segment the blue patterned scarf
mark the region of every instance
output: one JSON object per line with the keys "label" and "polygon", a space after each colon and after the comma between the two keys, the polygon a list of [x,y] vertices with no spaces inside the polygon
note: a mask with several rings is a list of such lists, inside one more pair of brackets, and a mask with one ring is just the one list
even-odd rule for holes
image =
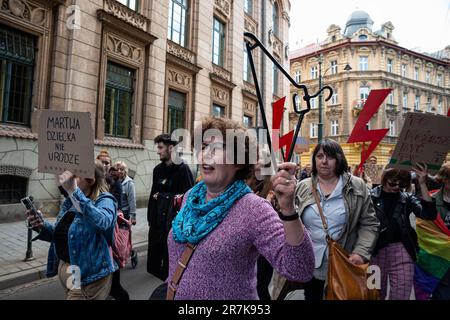
{"label": "blue patterned scarf", "polygon": [[242,179],[233,183],[219,196],[205,203],[206,195],[206,184],[202,181],[193,187],[184,206],[172,222],[173,234],[173,239],[179,243],[184,243],[188,242],[195,245],[217,227],[227,215],[230,209],[235,203],[238,200],[246,194],[252,192]]}

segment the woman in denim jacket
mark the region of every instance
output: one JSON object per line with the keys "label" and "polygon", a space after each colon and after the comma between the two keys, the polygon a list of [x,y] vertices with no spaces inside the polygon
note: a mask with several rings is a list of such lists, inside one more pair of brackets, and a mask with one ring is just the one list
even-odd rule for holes
{"label": "woman in denim jacket", "polygon": [[28,220],[34,231],[39,232],[37,239],[50,242],[47,270],[47,277],[58,275],[61,283],[66,290],[68,300],[77,300],[94,299],[99,300],[106,299],[110,291],[112,279],[112,273],[117,269],[117,265],[113,262],[110,246],[113,240],[114,227],[117,219],[117,203],[114,197],[109,193],[105,180],[105,173],[102,163],[96,159],[95,166],[95,178],[91,179],[76,177],[70,172],[66,171],[59,176],[59,182],[69,195],[63,204],[54,225],[46,221],[36,219],[28,212]]}

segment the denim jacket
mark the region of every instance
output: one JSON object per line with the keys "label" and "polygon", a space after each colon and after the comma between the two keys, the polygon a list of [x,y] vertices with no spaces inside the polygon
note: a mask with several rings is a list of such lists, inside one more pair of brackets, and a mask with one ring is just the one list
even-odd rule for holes
{"label": "denim jacket", "polygon": [[71,196],[79,207],[79,212],[74,205],[70,196],[65,200],[58,215],[55,226],[48,222],[44,222],[44,226],[39,234],[35,239],[51,242],[47,264],[47,277],[51,277],[57,275],[59,260],[57,256],[53,236],[55,228],[67,212],[75,212],[75,217],[68,231],[68,241],[69,253],[71,264],[78,267],[80,271],[81,281],[81,285],[86,285],[96,281],[114,272],[118,268],[113,260],[109,245],[113,242],[114,230],[117,218],[117,203],[114,197],[108,192],[103,193],[94,201],[86,197],[78,187]]}

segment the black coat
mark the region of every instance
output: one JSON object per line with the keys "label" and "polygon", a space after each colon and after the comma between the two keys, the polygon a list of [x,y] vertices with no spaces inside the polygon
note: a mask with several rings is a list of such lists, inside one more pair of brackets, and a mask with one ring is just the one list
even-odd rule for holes
{"label": "black coat", "polygon": [[[168,273],[168,260],[167,237],[170,230],[172,221],[176,214],[178,209],[174,204],[174,195],[183,194],[191,188],[194,184],[194,180],[189,166],[184,163],[178,165],[161,163],[153,170],[153,180],[152,187],[148,204],[147,218],[149,225],[147,271],[162,280],[166,280]],[[153,197],[158,193],[157,200]]]}
{"label": "black coat", "polygon": [[[433,220],[436,218],[437,214],[435,203],[422,200],[409,193],[404,192],[400,192],[400,196],[394,211],[392,218],[395,219],[401,233],[402,243],[409,254],[414,261],[416,260],[416,255],[418,247],[417,235],[410,222],[410,214],[413,213],[416,217],[427,220]],[[384,211],[384,205],[381,191],[383,186],[379,186],[371,190],[371,195],[376,214],[380,222],[379,235],[373,255],[376,255],[379,250],[387,245],[383,232],[386,230],[390,223],[388,218]]]}

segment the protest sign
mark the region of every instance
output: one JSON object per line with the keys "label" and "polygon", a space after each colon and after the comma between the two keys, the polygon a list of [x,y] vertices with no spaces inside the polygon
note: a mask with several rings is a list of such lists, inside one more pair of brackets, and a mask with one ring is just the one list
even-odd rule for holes
{"label": "protest sign", "polygon": [[60,174],[67,170],[78,176],[88,178],[94,177],[94,147],[93,130],[89,113],[60,111],[43,110],[40,116],[38,134],[38,171],[42,173],[51,173]]}
{"label": "protest sign", "polygon": [[434,174],[439,170],[450,148],[450,118],[445,116],[419,113],[407,113],[405,120],[404,125],[394,151],[387,167],[392,167],[409,170],[414,163],[419,162],[424,162],[428,168],[428,172]]}

